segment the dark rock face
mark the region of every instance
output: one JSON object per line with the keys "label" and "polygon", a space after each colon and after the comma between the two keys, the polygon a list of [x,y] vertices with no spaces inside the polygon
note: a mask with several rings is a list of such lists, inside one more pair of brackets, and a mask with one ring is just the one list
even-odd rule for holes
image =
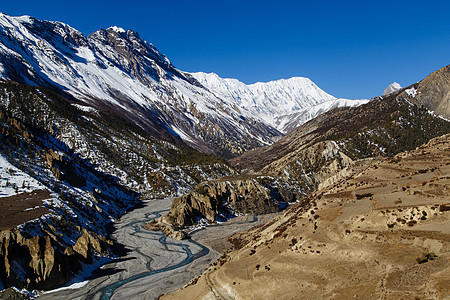
{"label": "dark rock face", "polygon": [[[138,78],[145,86],[154,84],[147,79],[148,74],[154,79],[158,81],[161,79],[156,66],[164,70],[168,73],[182,78],[186,80],[185,76],[174,67],[166,57],[162,54],[152,45],[141,39],[137,32],[130,30],[123,32],[116,31],[110,28],[106,30],[102,29],[89,36],[89,42],[93,45],[102,45],[109,46],[115,50],[118,55],[117,57],[111,57],[109,61],[129,74],[134,78]],[[104,48],[100,48],[95,49],[106,57],[110,56],[101,50]]]}

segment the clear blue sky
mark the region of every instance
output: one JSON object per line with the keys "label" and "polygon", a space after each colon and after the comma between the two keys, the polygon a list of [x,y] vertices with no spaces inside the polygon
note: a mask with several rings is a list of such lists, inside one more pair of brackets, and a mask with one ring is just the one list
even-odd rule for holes
{"label": "clear blue sky", "polygon": [[266,1],[225,0],[221,1],[188,1],[153,0],[143,1],[100,1],[88,0],[68,1],[24,0],[20,1],[2,1],[0,11],[13,16],[26,14],[41,19],[63,21],[87,35],[99,29],[115,25],[140,32],[141,37],[152,43],[180,69],[186,71],[214,72],[223,77],[236,78],[246,83],[299,76],[309,77],[320,87],[334,96],[348,98],[370,98],[381,94],[385,87],[394,81],[406,86],[420,80],[435,70],[450,63],[450,1],[313,1],[293,1],[288,0]]}

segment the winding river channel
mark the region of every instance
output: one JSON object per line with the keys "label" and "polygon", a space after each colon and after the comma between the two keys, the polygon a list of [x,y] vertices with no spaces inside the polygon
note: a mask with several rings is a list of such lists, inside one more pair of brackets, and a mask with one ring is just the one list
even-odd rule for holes
{"label": "winding river channel", "polygon": [[175,290],[183,286],[193,278],[199,275],[219,254],[192,240],[177,241],[166,237],[159,232],[148,231],[143,227],[146,223],[168,211],[173,199],[163,199],[161,200],[152,200],[145,203],[144,207],[129,212],[114,224],[116,229],[112,236],[120,243],[125,246],[127,253],[122,257],[102,266],[88,284],[78,289],[67,289],[41,295],[40,299],[133,299],[154,299],[161,295]]}
{"label": "winding river channel", "polygon": [[[115,223],[115,231],[111,236],[126,248],[126,254],[115,260],[102,266],[84,286],[76,289],[63,289],[41,295],[38,299],[134,299],[156,299],[160,295],[172,292],[182,287],[205,270],[211,262],[218,258],[221,254],[213,249],[215,244],[219,249],[228,236],[234,232],[247,229],[262,221],[254,216],[242,216],[218,226],[212,226],[194,233],[192,239],[180,241],[168,238],[159,232],[149,231],[143,227],[148,222],[169,211],[172,199],[150,200],[141,208],[130,211]],[[207,248],[202,244],[208,244],[213,247]]]}
{"label": "winding river channel", "polygon": [[[166,240],[167,238],[163,234],[154,232],[146,231],[148,230],[143,231],[141,226],[146,223],[156,218],[160,217],[162,212],[166,212],[169,210],[163,210],[145,214],[146,217],[141,221],[131,222],[128,226],[132,227],[134,231],[133,235],[138,233],[142,233],[150,235],[148,238],[152,239],[154,236],[159,237],[158,242],[165,247],[166,250],[169,251],[167,247],[169,245],[177,246],[184,250],[186,254],[185,259],[178,263],[159,269],[157,269],[142,273],[132,276],[114,283],[104,288],[100,300],[109,300],[112,296],[115,291],[122,286],[133,281],[156,274],[165,272],[177,269],[182,267],[190,263],[195,259],[203,256],[209,254],[209,249],[200,244],[192,240],[189,242],[193,243],[201,248],[201,251],[200,251],[194,255],[190,249],[189,245],[183,244],[182,243],[168,242]],[[150,214],[153,217],[149,217]]]}

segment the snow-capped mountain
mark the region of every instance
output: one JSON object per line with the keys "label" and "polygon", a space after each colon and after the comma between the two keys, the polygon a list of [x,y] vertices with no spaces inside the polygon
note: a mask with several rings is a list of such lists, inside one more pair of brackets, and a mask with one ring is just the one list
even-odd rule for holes
{"label": "snow-capped mountain", "polygon": [[385,96],[393,93],[401,89],[402,89],[401,85],[396,82],[393,82],[385,89],[382,95],[383,96]]}
{"label": "snow-capped mountain", "polygon": [[248,86],[236,80],[220,78],[216,75],[199,73],[191,74],[179,70],[151,44],[141,39],[136,32],[116,27],[98,30],[87,37],[65,23],[50,21],[40,21],[28,16],[16,17],[0,14],[0,79],[6,79],[33,85],[41,85],[64,91],[78,105],[90,106],[102,111],[113,111],[132,121],[154,136],[172,141],[179,138],[200,151],[219,154],[226,157],[234,156],[256,147],[271,144],[285,133],[327,109],[344,105],[360,105],[360,101],[339,100],[323,91],[307,78],[294,78],[266,83],[258,83]]}
{"label": "snow-capped mountain", "polygon": [[236,79],[222,78],[214,73],[208,73],[199,72],[190,74],[204,86],[221,98],[226,99],[229,103],[233,103],[244,114],[248,116],[252,116],[274,127],[280,131],[286,133],[322,113],[336,107],[349,106],[357,106],[365,103],[369,100],[357,100],[339,99],[325,92],[308,78],[300,77],[295,77],[288,79],[282,79],[265,83],[261,82],[253,84],[247,85]]}
{"label": "snow-capped mountain", "polygon": [[136,32],[115,27],[99,30],[87,37],[66,24],[58,22],[40,21],[28,16],[20,17],[11,17],[1,13],[0,18],[0,78],[8,79],[33,85],[41,85],[55,87],[65,91],[82,104],[95,107],[100,110],[113,110],[134,122],[155,136],[173,140],[173,136],[178,137],[201,151],[231,156],[252,148],[272,143],[274,138],[282,134],[268,125],[243,116],[226,102],[205,89],[188,74],[177,70],[166,57],[150,44],[140,38]]}

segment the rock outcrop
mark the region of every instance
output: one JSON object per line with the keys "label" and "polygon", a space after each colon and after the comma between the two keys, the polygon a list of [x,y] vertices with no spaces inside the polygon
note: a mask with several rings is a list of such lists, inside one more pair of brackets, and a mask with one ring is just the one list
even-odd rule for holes
{"label": "rock outcrop", "polygon": [[301,192],[305,195],[316,190],[318,186],[333,177],[337,180],[339,176],[338,174],[353,163],[353,160],[343,153],[335,142],[331,141],[324,141],[308,146],[305,145],[293,151],[288,154],[264,167],[260,172],[264,174],[272,174],[280,177],[287,181],[291,181],[294,186],[300,187]]}
{"label": "rock outcrop", "polygon": [[207,222],[212,223],[216,221],[224,221],[234,215],[242,213],[247,214],[260,214],[276,212],[285,207],[288,202],[295,201],[298,197],[295,192],[281,186],[277,188],[273,177],[265,176],[244,176],[236,178],[227,178],[201,183],[195,189],[181,197],[175,199],[171,207],[169,214],[162,218],[161,223],[172,235],[170,228],[177,230],[195,224],[201,219],[206,219]]}
{"label": "rock outcrop", "polygon": [[0,235],[0,239],[2,247],[0,250],[0,274],[2,282],[8,286],[13,286],[30,289],[50,289],[66,284],[72,275],[77,273],[81,268],[83,263],[91,263],[93,254],[106,254],[108,243],[104,237],[96,236],[81,228],[81,234],[74,246],[64,247],[55,235],[50,233],[44,236],[31,236],[25,235],[17,229],[9,230],[1,231]]}

